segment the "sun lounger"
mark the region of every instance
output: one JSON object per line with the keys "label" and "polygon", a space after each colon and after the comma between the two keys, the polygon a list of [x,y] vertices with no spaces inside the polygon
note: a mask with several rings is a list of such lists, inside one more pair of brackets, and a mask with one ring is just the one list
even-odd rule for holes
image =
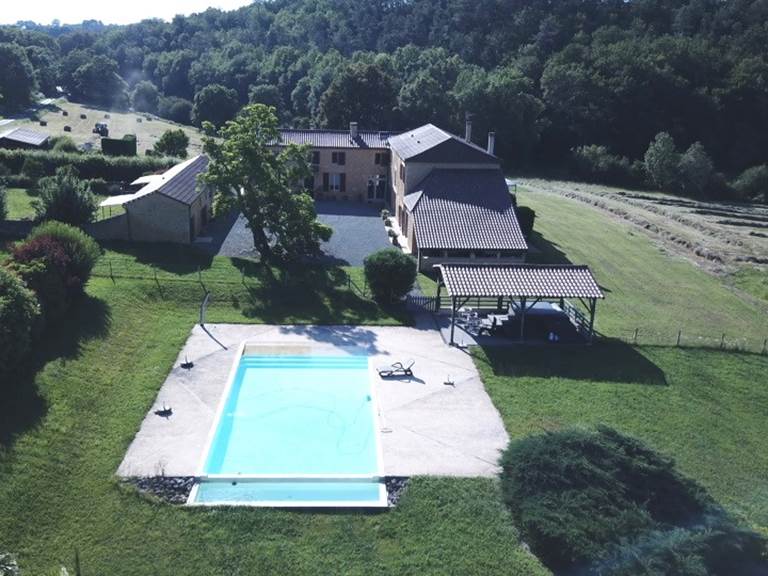
{"label": "sun lounger", "polygon": [[412,368],[416,362],[412,359],[408,359],[405,363],[400,362],[396,362],[391,365],[377,368],[377,371],[380,377],[385,378],[403,376],[413,376]]}

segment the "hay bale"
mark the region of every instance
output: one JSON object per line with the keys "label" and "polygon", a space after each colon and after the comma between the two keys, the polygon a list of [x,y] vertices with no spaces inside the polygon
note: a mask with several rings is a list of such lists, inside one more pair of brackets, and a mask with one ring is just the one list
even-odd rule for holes
{"label": "hay bale", "polygon": [[87,115],[83,113],[80,114],[80,119],[86,119],[87,117]]}
{"label": "hay bale", "polygon": [[72,131],[72,127],[68,125],[65,125],[63,129],[65,133],[66,132],[70,132]]}
{"label": "hay bale", "polygon": [[137,124],[138,123],[142,123],[142,118],[138,117],[136,119]]}
{"label": "hay bale", "polygon": [[66,116],[70,115],[69,114],[67,110],[63,110],[62,113],[62,115],[66,117]]}
{"label": "hay bale", "polygon": [[40,127],[41,126],[47,126],[47,121],[41,120],[39,122]]}
{"label": "hay bale", "polygon": [[105,119],[110,119],[111,117],[112,116],[108,113],[107,113],[103,115]]}

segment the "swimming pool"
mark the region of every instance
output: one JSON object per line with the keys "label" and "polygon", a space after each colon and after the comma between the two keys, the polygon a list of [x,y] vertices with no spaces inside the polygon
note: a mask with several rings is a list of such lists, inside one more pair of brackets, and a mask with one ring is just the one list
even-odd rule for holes
{"label": "swimming pool", "polygon": [[188,499],[191,504],[242,504],[264,506],[386,506],[386,491],[380,479],[381,455],[376,425],[377,414],[372,390],[368,355],[359,353],[296,353],[290,350],[278,354],[274,349],[242,346],[218,412],[199,474],[201,480]]}

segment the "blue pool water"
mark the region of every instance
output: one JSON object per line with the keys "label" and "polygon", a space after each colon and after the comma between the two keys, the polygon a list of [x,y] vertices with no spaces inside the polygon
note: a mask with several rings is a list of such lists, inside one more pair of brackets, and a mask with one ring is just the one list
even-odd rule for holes
{"label": "blue pool water", "polygon": [[[195,502],[325,501],[361,503],[380,499],[382,487],[378,481],[379,461],[367,355],[322,356],[245,355],[241,358],[203,467],[204,475],[226,476],[234,481],[211,480],[200,484],[195,497]],[[238,480],[239,475],[268,475],[277,477],[266,480]],[[361,475],[371,477],[368,481],[333,479],[345,475]],[[318,481],[296,480],[295,476],[319,476]]]}

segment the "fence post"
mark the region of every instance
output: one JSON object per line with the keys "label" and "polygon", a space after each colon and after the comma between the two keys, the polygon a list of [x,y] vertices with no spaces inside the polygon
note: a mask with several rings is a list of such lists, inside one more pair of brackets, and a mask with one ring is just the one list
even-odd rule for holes
{"label": "fence post", "polygon": [[725,333],[723,333],[721,337],[720,348],[721,350],[725,348]]}
{"label": "fence post", "polygon": [[677,337],[676,346],[680,346],[682,331],[682,329],[679,329]]}
{"label": "fence post", "polygon": [[154,267],[153,268],[154,279],[158,287],[160,287],[159,281],[158,278],[157,269],[158,268]]}
{"label": "fence post", "polygon": [[111,260],[108,260],[110,275],[110,277],[114,284],[114,278],[112,265]]}
{"label": "fence post", "polygon": [[768,349],[768,338],[764,339],[763,345],[761,353],[762,354],[764,355]]}
{"label": "fence post", "polygon": [[636,345],[638,336],[639,328],[635,328],[633,338],[633,345]]}

